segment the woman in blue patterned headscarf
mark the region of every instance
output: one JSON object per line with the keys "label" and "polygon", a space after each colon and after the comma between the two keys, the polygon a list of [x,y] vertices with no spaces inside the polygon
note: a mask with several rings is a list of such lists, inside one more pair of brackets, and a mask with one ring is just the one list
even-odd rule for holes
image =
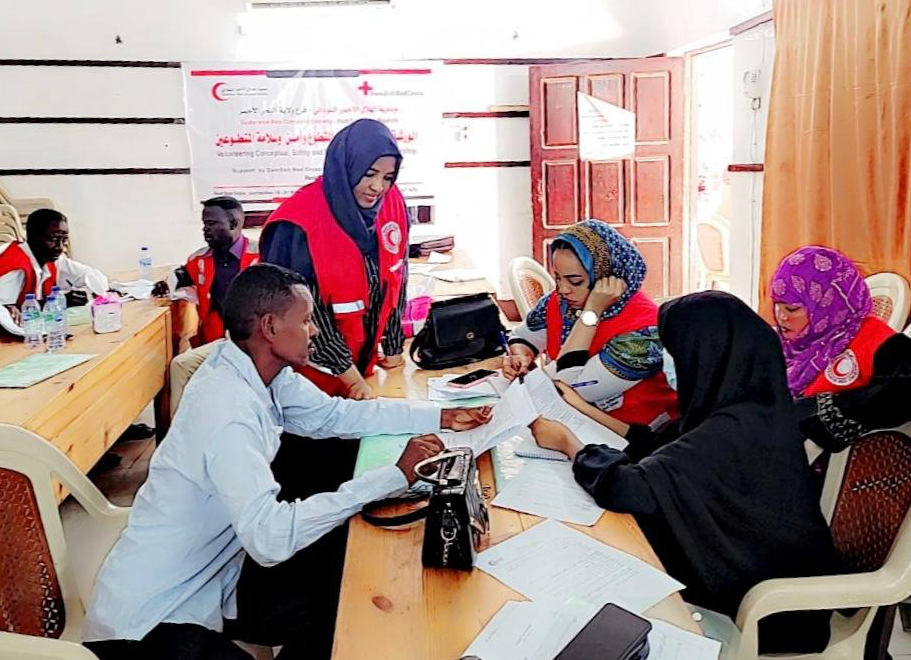
{"label": "woman in blue patterned headscarf", "polygon": [[606,223],[596,220],[586,220],[568,228],[555,239],[550,248],[550,261],[557,288],[541,298],[520,326],[513,331],[509,355],[504,361],[504,374],[511,378],[526,371],[540,351],[545,351],[550,360],[546,370],[551,377],[568,383],[586,400],[626,423],[653,424],[676,416],[676,397],[662,374],[663,356],[657,332],[657,306],[640,290],[645,278],[647,265],[634,245]]}

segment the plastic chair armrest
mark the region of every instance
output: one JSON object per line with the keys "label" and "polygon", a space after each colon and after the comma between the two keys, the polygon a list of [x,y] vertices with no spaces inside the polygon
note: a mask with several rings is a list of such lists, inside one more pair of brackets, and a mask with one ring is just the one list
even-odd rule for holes
{"label": "plastic chair armrest", "polygon": [[97,656],[85,647],[75,643],[62,640],[4,632],[0,632],[0,657],[22,660],[98,660]]}

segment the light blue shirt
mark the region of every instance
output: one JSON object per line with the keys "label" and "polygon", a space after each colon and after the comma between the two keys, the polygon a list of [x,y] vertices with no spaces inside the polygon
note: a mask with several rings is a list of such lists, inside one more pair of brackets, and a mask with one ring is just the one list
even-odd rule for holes
{"label": "light blue shirt", "polygon": [[127,526],[99,571],[83,629],[83,640],[141,639],[159,623],[193,623],[221,632],[224,618],[236,618],[235,590],[245,552],[266,567],[282,562],[344,522],[367,503],[400,492],[408,486],[404,475],[395,465],[376,469],[343,484],[338,490],[291,502],[277,502],[278,485],[270,468],[283,431],[314,438],[350,437],[378,434],[438,432],[440,425],[440,407],[427,402],[356,401],[330,397],[287,367],[266,387],[249,356],[228,340],[213,350],[186,388],[171,429],[152,457],[147,480],[137,493]]}

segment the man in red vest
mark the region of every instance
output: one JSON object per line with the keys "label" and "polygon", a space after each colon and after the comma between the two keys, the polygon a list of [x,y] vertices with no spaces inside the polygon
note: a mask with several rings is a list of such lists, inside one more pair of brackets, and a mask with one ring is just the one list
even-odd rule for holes
{"label": "man in red vest", "polygon": [[168,279],[157,282],[153,290],[154,295],[166,295],[171,289],[186,288],[195,289],[195,296],[189,295],[197,303],[200,322],[198,332],[192,343],[199,346],[224,337],[223,306],[228,287],[238,273],[258,261],[258,246],[256,242],[243,236],[244,215],[242,206],[234,197],[222,196],[204,200],[202,213],[203,235],[207,246],[191,254],[185,266],[178,268]]}
{"label": "man in red vest", "polygon": [[58,211],[50,209],[39,209],[29,215],[26,225],[27,240],[23,242],[13,242],[0,247],[0,303],[15,324],[19,324],[21,307],[27,293],[35,294],[40,301],[50,295],[52,286],[59,286],[66,294],[68,306],[85,305],[88,299],[86,293],[78,289],[86,288],[99,295],[107,290],[108,280],[101,272],[71,259],[63,253],[69,237],[67,218]]}

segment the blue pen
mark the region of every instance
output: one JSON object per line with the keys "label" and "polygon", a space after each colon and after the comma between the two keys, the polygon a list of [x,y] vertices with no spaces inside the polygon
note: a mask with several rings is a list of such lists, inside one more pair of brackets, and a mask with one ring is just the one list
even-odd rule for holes
{"label": "blue pen", "polygon": [[598,380],[592,380],[588,381],[585,381],[571,384],[570,386],[575,389],[591,385],[597,384]]}
{"label": "blue pen", "polygon": [[501,344],[504,348],[508,355],[509,349],[508,341],[504,332],[500,330],[499,335],[501,340]]}

